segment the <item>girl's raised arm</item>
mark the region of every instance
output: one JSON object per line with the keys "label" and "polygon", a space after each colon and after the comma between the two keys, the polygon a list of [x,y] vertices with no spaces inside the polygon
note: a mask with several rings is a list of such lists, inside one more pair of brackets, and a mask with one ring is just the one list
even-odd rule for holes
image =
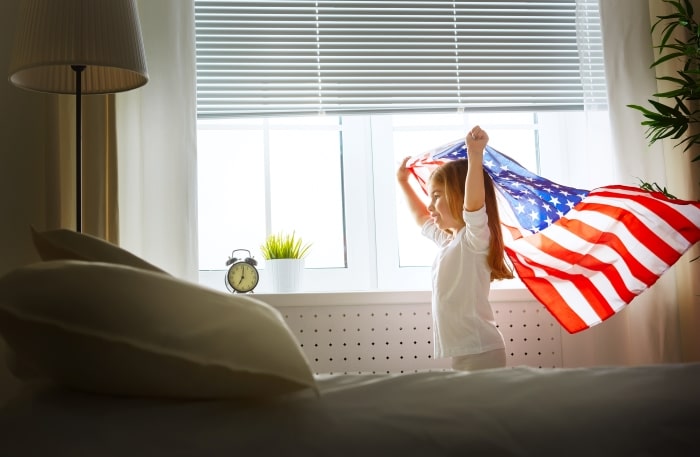
{"label": "girl's raised arm", "polygon": [[397,180],[406,198],[410,211],[418,225],[421,226],[430,218],[430,215],[425,204],[416,193],[409,182],[410,171],[406,168],[406,164],[410,157],[405,157],[397,170]]}
{"label": "girl's raised arm", "polygon": [[484,206],[485,200],[485,186],[483,174],[483,156],[484,150],[489,139],[488,134],[478,126],[474,126],[466,135],[466,139],[468,162],[468,169],[465,184],[465,192],[464,209],[469,212],[477,210]]}

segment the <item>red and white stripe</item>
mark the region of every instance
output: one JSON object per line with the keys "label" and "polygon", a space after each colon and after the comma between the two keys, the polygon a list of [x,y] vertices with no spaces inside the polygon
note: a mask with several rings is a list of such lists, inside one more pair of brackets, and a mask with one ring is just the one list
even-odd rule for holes
{"label": "red and white stripe", "polygon": [[519,228],[507,226],[512,239],[506,242],[506,253],[513,263],[518,275],[532,293],[554,316],[567,331],[574,333],[598,324],[619,311],[634,298],[649,287],[692,246],[700,239],[700,202],[667,199],[663,194],[648,192],[637,188],[617,185],[602,187],[593,191],[564,216],[543,230],[533,234]]}

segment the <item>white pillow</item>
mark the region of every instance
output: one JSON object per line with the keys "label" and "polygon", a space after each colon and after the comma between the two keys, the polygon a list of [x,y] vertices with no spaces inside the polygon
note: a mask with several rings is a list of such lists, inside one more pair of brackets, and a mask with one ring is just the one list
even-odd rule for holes
{"label": "white pillow", "polygon": [[122,248],[95,236],[66,229],[60,229],[48,230],[40,232],[31,227],[33,243],[42,260],[66,260],[70,259],[121,264],[168,274],[163,270]]}
{"label": "white pillow", "polygon": [[0,333],[19,358],[32,364],[56,383],[79,390],[120,395],[171,397],[201,399],[274,396],[308,388],[318,391],[311,369],[293,334],[278,311],[265,303],[247,296],[226,294],[166,275],[122,265],[67,260],[38,263],[19,268],[0,278]]}

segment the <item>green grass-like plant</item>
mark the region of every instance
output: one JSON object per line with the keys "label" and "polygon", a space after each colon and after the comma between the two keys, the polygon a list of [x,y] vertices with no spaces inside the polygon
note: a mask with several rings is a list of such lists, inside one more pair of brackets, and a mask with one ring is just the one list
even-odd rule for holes
{"label": "green grass-like plant", "polygon": [[311,247],[311,243],[304,243],[302,239],[297,236],[295,232],[290,233],[280,232],[278,233],[269,235],[260,248],[263,256],[265,260],[276,259],[301,259],[307,256]]}

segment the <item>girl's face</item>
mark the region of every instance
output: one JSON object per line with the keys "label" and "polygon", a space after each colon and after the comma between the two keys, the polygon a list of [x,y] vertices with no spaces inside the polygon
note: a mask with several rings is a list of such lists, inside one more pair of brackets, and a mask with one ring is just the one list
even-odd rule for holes
{"label": "girl's face", "polygon": [[446,198],[444,185],[438,184],[430,184],[430,204],[427,208],[439,229],[446,231],[457,232],[464,224],[463,220],[454,218],[451,212]]}

